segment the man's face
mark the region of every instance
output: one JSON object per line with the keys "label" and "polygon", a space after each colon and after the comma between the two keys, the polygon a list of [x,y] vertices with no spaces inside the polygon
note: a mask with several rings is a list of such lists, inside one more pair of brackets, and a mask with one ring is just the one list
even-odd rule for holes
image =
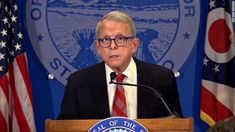
{"label": "man's face", "polygon": [[[139,46],[139,39],[137,38],[133,38],[135,39],[127,39],[126,43],[123,47],[119,47],[114,43],[116,42],[112,41],[110,47],[105,48],[101,46],[99,42],[97,41],[96,40],[96,45],[97,51],[101,56],[107,65],[108,65],[116,72],[123,72],[127,67],[128,66],[133,54],[136,52]],[[131,31],[127,23],[119,22],[112,20],[104,20],[101,24],[98,38],[112,38],[112,39],[118,36],[132,37],[131,36]]]}

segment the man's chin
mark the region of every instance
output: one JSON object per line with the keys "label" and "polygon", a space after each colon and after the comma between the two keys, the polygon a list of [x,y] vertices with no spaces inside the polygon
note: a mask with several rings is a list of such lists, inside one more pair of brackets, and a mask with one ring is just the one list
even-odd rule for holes
{"label": "man's chin", "polygon": [[122,61],[118,58],[112,58],[114,59],[109,59],[109,64],[113,66],[118,66],[122,64],[120,62]]}

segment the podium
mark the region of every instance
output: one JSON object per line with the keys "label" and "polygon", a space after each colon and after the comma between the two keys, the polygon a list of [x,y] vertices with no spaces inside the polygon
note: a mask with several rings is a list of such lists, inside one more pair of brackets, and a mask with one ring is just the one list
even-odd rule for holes
{"label": "podium", "polygon": [[[193,132],[194,130],[194,125],[193,118],[158,118],[156,119],[137,119],[136,121],[143,125],[144,127],[148,129],[149,132]],[[46,132],[88,132],[89,129],[95,124],[101,120],[55,120],[47,119],[45,122],[46,127]]]}

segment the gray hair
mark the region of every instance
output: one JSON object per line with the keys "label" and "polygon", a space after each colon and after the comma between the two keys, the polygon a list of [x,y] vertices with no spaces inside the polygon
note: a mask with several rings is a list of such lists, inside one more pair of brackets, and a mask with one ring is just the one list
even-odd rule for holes
{"label": "gray hair", "polygon": [[97,39],[99,35],[100,27],[101,23],[105,20],[113,20],[119,22],[123,22],[129,25],[131,32],[132,36],[135,37],[136,37],[136,30],[134,22],[131,17],[127,14],[123,12],[119,11],[113,11],[103,16],[102,18],[98,23],[96,27],[96,37]]}

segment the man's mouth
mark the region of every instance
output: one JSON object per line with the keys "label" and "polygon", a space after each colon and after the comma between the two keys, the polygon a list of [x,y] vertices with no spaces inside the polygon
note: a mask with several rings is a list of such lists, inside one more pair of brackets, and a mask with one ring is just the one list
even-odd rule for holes
{"label": "man's mouth", "polygon": [[112,55],[108,58],[115,58],[119,57],[119,55]]}

